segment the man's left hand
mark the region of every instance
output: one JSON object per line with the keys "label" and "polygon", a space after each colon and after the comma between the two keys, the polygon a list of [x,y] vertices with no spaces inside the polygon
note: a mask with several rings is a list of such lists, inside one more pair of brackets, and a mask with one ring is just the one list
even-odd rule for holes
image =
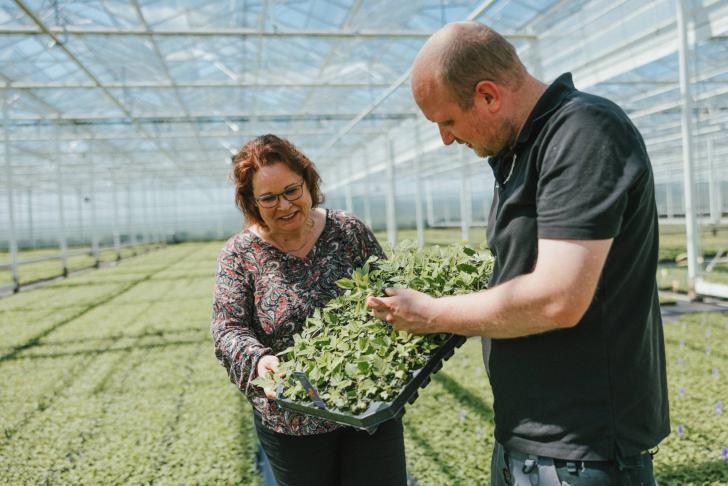
{"label": "man's left hand", "polygon": [[397,288],[389,288],[385,290],[386,297],[376,297],[370,295],[367,299],[367,306],[372,309],[375,317],[391,324],[396,330],[404,330],[414,334],[425,334],[439,332],[434,321],[436,300],[425,294],[411,289]]}

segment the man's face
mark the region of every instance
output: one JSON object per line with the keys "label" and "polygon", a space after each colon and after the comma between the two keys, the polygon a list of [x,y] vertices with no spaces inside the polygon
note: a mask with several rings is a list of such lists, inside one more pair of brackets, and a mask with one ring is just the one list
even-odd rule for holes
{"label": "man's face", "polygon": [[494,156],[514,140],[516,132],[512,122],[500,113],[492,113],[487,107],[484,101],[476,99],[474,104],[467,110],[463,110],[452,98],[445,88],[434,82],[425,87],[415,88],[415,99],[424,116],[432,122],[437,124],[443,143],[449,145],[456,141],[469,147],[480,157]]}

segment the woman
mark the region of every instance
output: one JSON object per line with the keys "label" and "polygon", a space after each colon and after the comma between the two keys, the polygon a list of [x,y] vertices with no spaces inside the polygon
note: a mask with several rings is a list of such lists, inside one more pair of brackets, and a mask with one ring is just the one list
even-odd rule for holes
{"label": "woman", "polygon": [[334,282],[349,275],[372,255],[383,256],[382,249],[369,229],[357,219],[342,212],[318,208],[324,199],[319,190],[320,178],[310,160],[287,141],[273,135],[265,135],[246,143],[234,158],[235,199],[248,224],[246,229],[228,240],[219,257],[211,329],[217,358],[227,370],[230,378],[247,397],[253,406],[256,431],[279,485],[404,485],[406,480],[402,422],[396,419],[383,424],[371,435],[321,419],[282,410],[273,400],[274,390],[261,390],[250,382],[260,374],[277,371],[279,362],[275,354],[292,345],[293,335],[300,331],[307,317],[341,292]]}

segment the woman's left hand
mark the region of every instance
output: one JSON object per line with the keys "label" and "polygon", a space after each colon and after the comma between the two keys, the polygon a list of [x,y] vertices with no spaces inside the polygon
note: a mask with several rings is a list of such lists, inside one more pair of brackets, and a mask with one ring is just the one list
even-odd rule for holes
{"label": "woman's left hand", "polygon": [[[277,372],[280,363],[278,358],[273,355],[265,355],[259,359],[257,366],[257,372],[258,376],[262,376],[268,373],[273,373]],[[267,398],[272,399],[276,399],[276,391],[272,388],[264,388],[264,392]]]}

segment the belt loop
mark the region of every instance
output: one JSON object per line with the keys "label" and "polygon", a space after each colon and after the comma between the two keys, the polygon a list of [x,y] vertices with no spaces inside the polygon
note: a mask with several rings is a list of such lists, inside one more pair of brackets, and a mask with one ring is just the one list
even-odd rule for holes
{"label": "belt loop", "polygon": [[537,465],[537,460],[538,459],[533,456],[529,455],[527,459],[525,460],[523,465],[522,470],[524,474],[530,474],[534,469]]}

